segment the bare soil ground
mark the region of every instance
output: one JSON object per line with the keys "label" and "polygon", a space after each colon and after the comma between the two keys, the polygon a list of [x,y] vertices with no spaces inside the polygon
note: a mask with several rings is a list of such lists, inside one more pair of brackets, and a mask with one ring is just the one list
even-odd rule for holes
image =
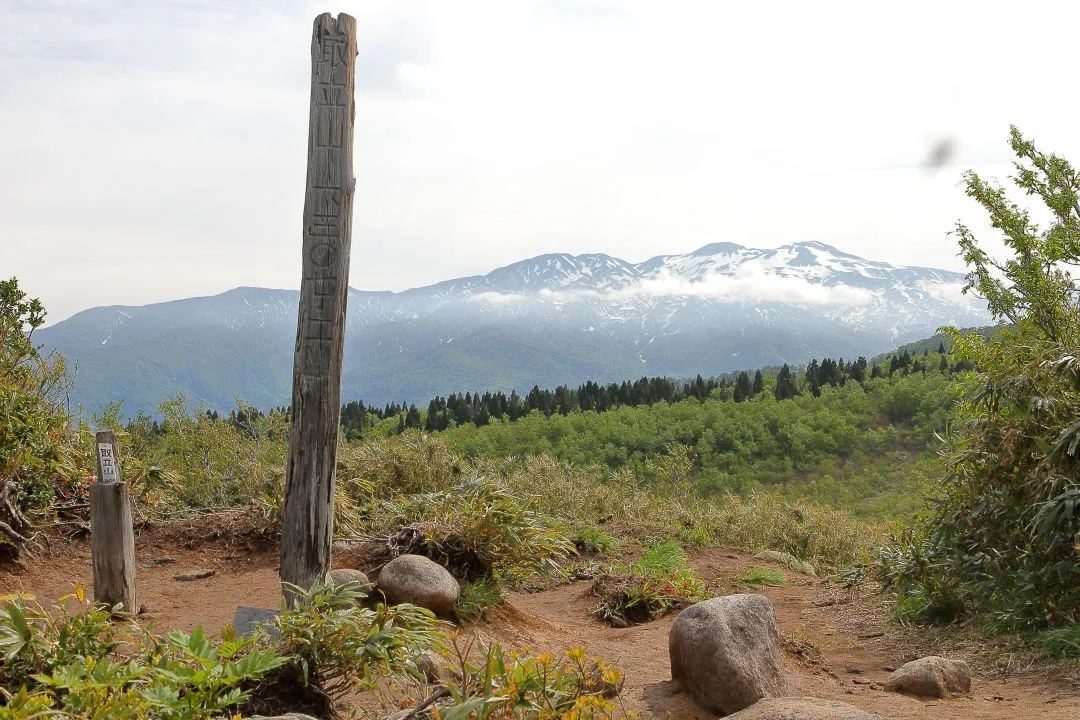
{"label": "bare soil ground", "polygon": [[[1080,671],[1074,666],[1035,668],[1022,659],[956,633],[925,634],[893,625],[876,599],[781,567],[789,584],[759,591],[773,601],[785,647],[786,666],[794,693],[842,701],[896,720],[911,718],[1034,718],[1062,720],[1080,717]],[[590,616],[597,599],[587,595],[588,580],[533,593],[509,593],[505,606],[491,613],[487,623],[468,628],[465,633],[538,652],[586,645],[590,655],[606,658],[622,670],[627,681],[621,698],[625,708],[647,718],[694,720],[714,717],[695,707],[670,679],[666,638],[675,616],[623,629],[611,628]],[[160,526],[142,530],[137,536],[138,599],[146,618],[160,630],[201,626],[213,632],[230,622],[237,605],[278,607],[277,548],[265,549],[216,538],[213,526],[180,528]],[[89,588],[92,583],[88,541],[54,541],[50,552],[21,566],[0,567],[0,593],[32,593],[43,607],[53,605],[77,583]],[[975,675],[971,696],[927,701],[885,692],[880,688],[894,666],[931,653],[963,658],[972,664]],[[736,591],[733,580],[750,567],[771,564],[739,550],[713,549],[691,553],[691,566],[721,594]],[[193,581],[178,581],[174,576],[201,569],[215,570],[213,576]]]}

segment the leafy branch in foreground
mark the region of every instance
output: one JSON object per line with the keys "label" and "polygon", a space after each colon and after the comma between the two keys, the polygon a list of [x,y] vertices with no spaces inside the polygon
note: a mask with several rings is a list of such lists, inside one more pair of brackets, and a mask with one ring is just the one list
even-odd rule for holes
{"label": "leafy branch in foreground", "polygon": [[943,459],[948,479],[932,514],[882,555],[882,581],[901,596],[896,607],[910,618],[949,620],[969,613],[983,616],[1002,626],[1036,628],[1080,621],[1080,423],[1080,300],[1080,292],[1069,268],[1080,266],[1080,175],[1062,158],[1039,151],[1013,127],[1010,141],[1016,157],[1014,183],[1028,195],[1040,198],[1050,214],[1050,226],[1041,230],[1026,210],[1009,200],[1004,189],[970,172],[966,175],[967,194],[982,205],[1011,255],[1003,260],[992,258],[964,224],[957,227],[961,250],[969,269],[967,290],[985,299],[995,318],[1010,325],[988,338],[949,329],[954,359],[977,368],[967,378]]}

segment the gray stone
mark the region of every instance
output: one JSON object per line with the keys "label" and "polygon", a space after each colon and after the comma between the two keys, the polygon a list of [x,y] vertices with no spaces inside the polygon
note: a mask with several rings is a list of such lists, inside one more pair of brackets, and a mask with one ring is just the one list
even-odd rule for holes
{"label": "gray stone", "polygon": [[865,712],[855,707],[842,702],[809,697],[776,697],[761,699],[752,706],[727,717],[725,720],[890,720],[885,717]]}
{"label": "gray stone", "polygon": [[390,604],[410,603],[426,608],[443,617],[450,617],[461,591],[458,582],[445,568],[425,557],[417,555],[402,555],[387,563],[379,574],[378,587],[384,594]]}
{"label": "gray stone", "polygon": [[970,692],[971,684],[970,668],[965,661],[947,659],[939,656],[928,656],[908,663],[894,671],[884,686],[887,691],[937,698],[948,698],[955,694],[966,694]]}
{"label": "gray stone", "polygon": [[794,556],[789,553],[775,550],[765,550],[755,555],[759,559],[769,561],[784,565],[792,569],[812,577],[816,577],[816,573],[813,565]]}
{"label": "gray stone", "polygon": [[208,578],[215,575],[216,571],[212,569],[197,569],[176,575],[174,579],[178,581],[193,581]]}
{"label": "gray stone", "polygon": [[669,633],[669,650],[672,678],[682,682],[696,703],[707,709],[720,714],[731,714],[750,706],[762,698],[784,696],[788,693],[774,611],[771,602],[760,594],[734,594],[697,603],[683,610],[676,619]]}
{"label": "gray stone", "polygon": [[248,636],[254,633],[259,625],[267,624],[266,631],[273,636],[277,634],[271,623],[280,613],[276,610],[245,606],[239,606],[234,615],[232,625],[239,636]]}
{"label": "gray stone", "polygon": [[359,570],[343,568],[332,570],[330,574],[333,585],[338,586],[353,583],[357,584],[362,589],[370,588],[371,584],[366,574]]}

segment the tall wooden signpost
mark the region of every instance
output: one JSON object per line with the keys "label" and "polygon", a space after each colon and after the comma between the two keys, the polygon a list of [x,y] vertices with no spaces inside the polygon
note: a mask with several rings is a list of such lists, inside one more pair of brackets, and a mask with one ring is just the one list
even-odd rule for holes
{"label": "tall wooden signpost", "polygon": [[[308,589],[330,570],[337,443],[340,417],[340,390],[351,241],[351,219],[354,184],[353,161],[354,86],[356,49],[356,19],[343,13],[336,18],[327,13],[315,19],[312,42],[312,70],[306,191],[303,222],[303,269],[293,376],[292,414],[283,517],[280,572],[282,582]],[[286,596],[295,599],[286,587]]]}

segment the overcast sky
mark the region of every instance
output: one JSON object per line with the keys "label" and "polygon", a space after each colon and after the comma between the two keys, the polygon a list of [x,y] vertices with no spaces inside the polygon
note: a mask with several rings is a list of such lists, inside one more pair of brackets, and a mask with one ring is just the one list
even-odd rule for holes
{"label": "overcast sky", "polygon": [[[1008,125],[1014,122],[1043,147],[1080,161],[1072,38],[1080,13],[1071,3],[716,2],[712,0],[342,1],[335,7],[298,0],[0,0],[0,272],[43,301],[53,322],[96,304],[137,304],[220,292],[238,285],[298,288],[307,127],[311,21],[321,10],[352,13],[359,24],[355,169],[357,178],[351,285],[363,289],[402,289],[475,273],[545,252],[603,252],[635,262],[724,240],[759,248],[815,239],[872,259],[963,270],[948,232],[958,218],[976,224],[982,214],[958,184],[968,167],[1004,179],[1009,172]],[[955,149],[943,166],[928,170],[926,160],[942,142]]]}

